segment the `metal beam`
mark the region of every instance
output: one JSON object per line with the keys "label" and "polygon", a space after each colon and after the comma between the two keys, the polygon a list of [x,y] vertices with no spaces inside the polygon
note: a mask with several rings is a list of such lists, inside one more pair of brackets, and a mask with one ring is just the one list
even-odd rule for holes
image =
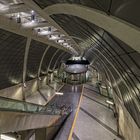
{"label": "metal beam", "polygon": [[50,47],[49,45],[45,50],[43,54],[39,65],[38,74],[38,79],[40,75],[40,74],[43,61],[45,56],[47,52]]}
{"label": "metal beam", "polygon": [[74,45],[75,43],[75,49],[79,51],[80,50],[81,50],[79,46],[67,33],[67,32],[62,29],[48,14],[46,14],[46,12],[39,7],[34,1],[30,0],[26,1],[28,0],[23,0],[24,3],[33,10],[35,11],[45,19],[53,26],[57,28],[61,33],[65,35],[71,40]]}
{"label": "metal beam", "polygon": [[[104,61],[98,56],[97,55],[95,52],[92,52],[100,61],[102,64],[104,68],[104,72],[105,70],[107,75],[108,75],[108,78],[110,81],[111,82],[111,80],[108,74],[108,73],[109,72],[115,82],[115,84],[121,99],[121,101],[123,101],[122,95],[116,81],[114,77],[114,76],[111,71],[106,65]],[[113,88],[112,84],[112,82],[111,85]],[[107,73],[107,69],[108,71]],[[115,95],[117,96],[119,95]],[[93,61],[93,63],[94,63],[94,62]],[[119,98],[120,97],[118,97],[118,98]],[[124,102],[122,102],[122,103],[123,103]]]}
{"label": "metal beam", "polygon": [[59,58],[66,53],[64,51],[58,58],[55,63],[53,68],[53,72],[55,68],[57,63],[58,63]]}
{"label": "metal beam", "polygon": [[76,16],[83,19],[100,27],[109,32],[118,38],[131,47],[137,51],[140,52],[140,28],[136,27],[136,26],[129,23],[125,21],[113,16],[109,16],[105,13],[101,11],[97,10],[93,8],[90,8],[83,6],[75,4],[53,4],[55,5],[49,6],[45,9],[44,10],[48,15],[59,14],[66,14]]}
{"label": "metal beam", "polygon": [[[93,47],[92,49],[93,49],[99,53],[100,55],[101,53],[101,57],[102,55],[104,59],[105,57],[105,59],[112,67],[118,75],[123,82],[126,87],[131,94],[132,91],[130,89],[130,88],[127,84],[125,80],[123,78],[120,73],[115,67],[112,63],[113,62],[109,62],[111,61],[107,59],[104,55],[105,54],[103,54],[97,49]],[[137,104],[138,104],[138,101],[133,97],[134,102]],[[93,51],[92,50],[92,52],[93,52]],[[139,108],[140,110],[140,107]]]}
{"label": "metal beam", "polygon": [[59,50],[58,48],[55,53],[53,55],[51,59],[47,68],[47,71],[46,71],[48,75],[48,72],[53,59]]}
{"label": "metal beam", "polygon": [[26,79],[27,65],[28,56],[30,44],[31,42],[31,37],[28,37],[27,40],[25,50],[24,59],[23,72],[23,85],[25,83]]}
{"label": "metal beam", "polygon": [[8,31],[11,32],[27,37],[29,36],[33,39],[35,40],[51,46],[53,46],[57,48],[59,48],[67,52],[68,52],[70,51],[56,43],[55,42],[48,39],[44,36],[38,36],[38,35],[34,33],[34,31],[30,28],[27,29],[22,27],[21,25],[16,23],[16,21],[8,19],[8,18],[1,15],[0,16],[0,28]]}

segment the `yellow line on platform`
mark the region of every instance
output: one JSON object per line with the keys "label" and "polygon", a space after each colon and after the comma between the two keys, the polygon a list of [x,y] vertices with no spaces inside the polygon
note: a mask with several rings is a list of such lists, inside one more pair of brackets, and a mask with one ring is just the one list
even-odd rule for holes
{"label": "yellow line on platform", "polygon": [[75,117],[72,125],[71,130],[69,135],[68,140],[72,140],[72,136],[74,128],[76,123],[76,119],[77,119],[80,108],[81,101],[82,101],[83,94],[84,84],[82,88],[82,93],[81,94],[79,103],[77,109]]}

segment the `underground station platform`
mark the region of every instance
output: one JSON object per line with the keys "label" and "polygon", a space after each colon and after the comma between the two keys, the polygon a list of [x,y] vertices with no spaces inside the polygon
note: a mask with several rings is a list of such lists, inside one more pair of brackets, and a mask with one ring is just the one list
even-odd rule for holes
{"label": "underground station platform", "polygon": [[140,140],[140,0],[0,0],[0,140]]}

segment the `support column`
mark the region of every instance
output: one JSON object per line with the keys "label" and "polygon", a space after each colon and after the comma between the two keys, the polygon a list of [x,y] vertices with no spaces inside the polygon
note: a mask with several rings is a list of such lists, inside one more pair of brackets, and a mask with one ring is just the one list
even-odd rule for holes
{"label": "support column", "polygon": [[47,84],[48,82],[48,72],[51,64],[54,57],[57,53],[59,50],[58,48],[55,53],[53,55],[51,59],[47,68]]}
{"label": "support column", "polygon": [[[29,50],[31,41],[31,37],[28,37],[27,39],[25,51],[24,58],[23,71],[23,87],[26,87],[26,82],[25,84],[26,79],[27,67],[27,63]],[[22,90],[23,96],[23,100],[25,100],[25,96]]]}

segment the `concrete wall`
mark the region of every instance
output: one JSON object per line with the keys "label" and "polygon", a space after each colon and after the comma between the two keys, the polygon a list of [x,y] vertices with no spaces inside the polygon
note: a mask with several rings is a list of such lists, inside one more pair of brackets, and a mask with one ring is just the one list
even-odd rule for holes
{"label": "concrete wall", "polygon": [[115,102],[118,115],[119,119],[118,117],[119,133],[119,134],[123,136],[125,140],[140,140],[140,128],[138,128],[138,127],[133,119],[123,104],[114,93],[114,97],[113,95]]}

